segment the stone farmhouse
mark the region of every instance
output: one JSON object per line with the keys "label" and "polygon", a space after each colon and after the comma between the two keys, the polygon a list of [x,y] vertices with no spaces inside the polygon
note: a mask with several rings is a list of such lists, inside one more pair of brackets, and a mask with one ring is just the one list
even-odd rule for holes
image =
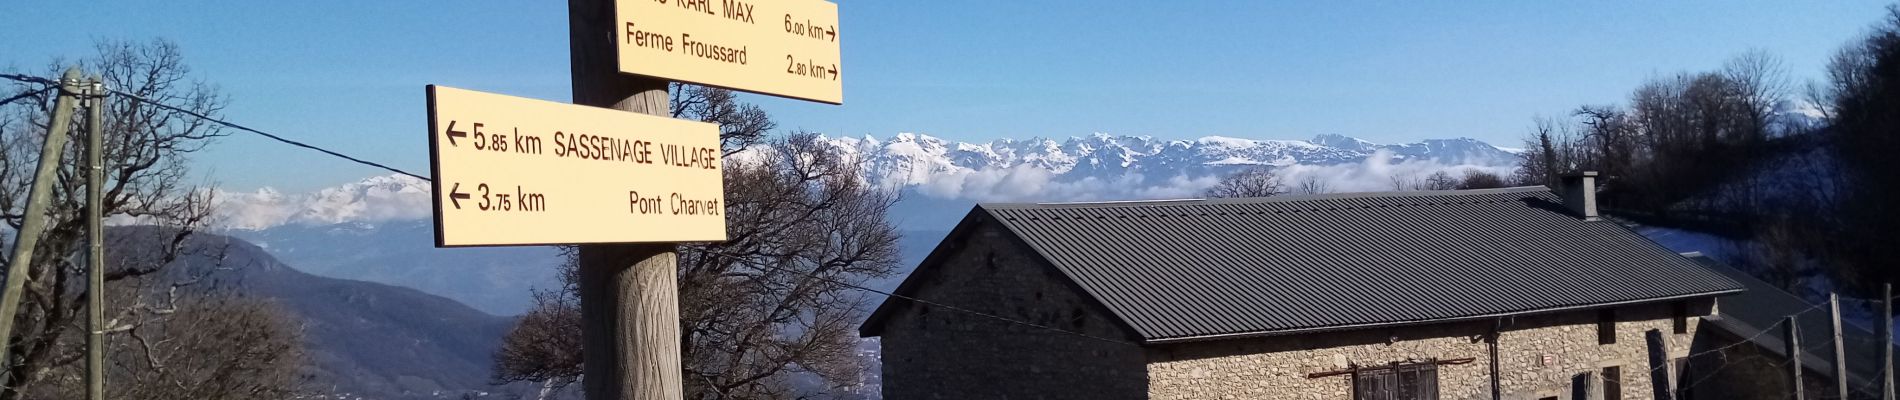
{"label": "stone farmhouse", "polygon": [[1045,204],[983,204],[974,208],[862,326],[861,335],[881,338],[883,394],[889,399],[1523,399],[1786,398],[1786,393],[1700,390],[1712,377],[1737,382],[1786,372],[1770,368],[1698,371],[1689,355],[1715,348],[1710,357],[1773,347],[1752,332],[1735,332],[1740,320],[1723,327],[1722,299],[1745,291],[1743,283],[1597,216],[1593,173],[1566,177],[1561,191],[1537,187],[1476,190],[1313,195],[1239,199]]}

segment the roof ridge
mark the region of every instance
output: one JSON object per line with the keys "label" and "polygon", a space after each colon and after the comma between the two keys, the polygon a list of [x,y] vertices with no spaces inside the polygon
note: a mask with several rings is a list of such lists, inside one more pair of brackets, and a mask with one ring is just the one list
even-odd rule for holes
{"label": "roof ridge", "polygon": [[[1232,198],[1199,198],[1143,200],[1121,200],[1082,202],[1052,202],[1034,203],[1012,202],[992,202],[978,203],[977,207],[985,209],[1023,209],[1122,208],[1191,205],[1292,203],[1314,201],[1380,198],[1403,199],[1407,198],[1434,199],[1457,196],[1483,195],[1513,193],[1548,192],[1549,188],[1542,186],[1520,186],[1516,187],[1483,189],[1402,191],[1360,192],[1272,196],[1266,197]],[[1449,204],[1443,201],[1414,202],[1415,205],[1438,204]]]}

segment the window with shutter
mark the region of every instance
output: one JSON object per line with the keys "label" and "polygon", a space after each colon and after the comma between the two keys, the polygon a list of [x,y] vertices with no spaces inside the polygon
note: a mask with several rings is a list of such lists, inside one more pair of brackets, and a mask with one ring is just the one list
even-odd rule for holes
{"label": "window with shutter", "polygon": [[1622,400],[1622,385],[1620,371],[1620,366],[1611,366],[1602,368],[1602,373],[1603,400]]}
{"label": "window with shutter", "polygon": [[1419,364],[1396,365],[1391,367],[1360,370],[1354,374],[1354,400],[1438,400],[1436,364]]}

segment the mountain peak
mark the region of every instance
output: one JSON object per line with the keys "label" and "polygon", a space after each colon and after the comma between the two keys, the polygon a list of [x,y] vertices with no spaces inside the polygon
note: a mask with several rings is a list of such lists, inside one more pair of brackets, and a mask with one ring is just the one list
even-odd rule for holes
{"label": "mountain peak", "polygon": [[1365,149],[1377,146],[1375,143],[1360,139],[1339,134],[1321,134],[1312,138],[1310,142],[1317,145],[1347,149]]}

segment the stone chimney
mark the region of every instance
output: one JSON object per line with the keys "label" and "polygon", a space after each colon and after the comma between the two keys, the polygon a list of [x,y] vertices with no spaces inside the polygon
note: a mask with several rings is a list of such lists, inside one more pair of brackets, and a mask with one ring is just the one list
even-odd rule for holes
{"label": "stone chimney", "polygon": [[1600,220],[1596,194],[1596,179],[1599,174],[1595,171],[1580,171],[1566,174],[1561,177],[1560,193],[1564,203],[1574,214],[1586,221],[1595,221]]}

